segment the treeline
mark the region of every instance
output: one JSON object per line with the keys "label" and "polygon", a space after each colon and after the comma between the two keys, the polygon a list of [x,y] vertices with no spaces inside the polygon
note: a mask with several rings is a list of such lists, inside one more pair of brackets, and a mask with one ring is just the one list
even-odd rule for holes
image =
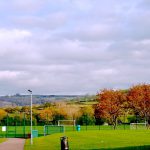
{"label": "treeline", "polygon": [[[58,124],[58,120],[74,120],[78,121],[75,123],[79,124],[84,125],[87,123],[88,124],[94,124],[95,122],[94,114],[94,110],[92,105],[84,106],[80,106],[76,104],[69,104],[66,102],[60,102],[52,103],[49,102],[42,105],[37,106],[36,104],[33,108],[33,125],[43,125],[47,124],[56,125]],[[30,125],[30,106],[24,106],[22,107],[11,107],[0,109],[0,125],[21,125],[25,124],[26,125]]]}
{"label": "treeline", "polygon": [[[121,123],[120,116],[128,116],[130,119],[131,120],[136,123],[139,122],[144,122],[148,124],[150,124],[150,85],[148,84],[141,84],[132,87],[128,90],[109,90],[105,89],[101,91],[101,92],[97,94],[97,98],[98,104],[94,106],[95,110],[95,117],[98,119],[103,119],[107,121],[108,123],[113,125],[115,130],[117,124],[120,120]],[[131,118],[130,116],[132,115],[133,117]]]}
{"label": "treeline", "polygon": [[[48,102],[44,104],[38,105],[33,105],[33,125],[41,125],[50,124],[57,125],[58,120],[76,120],[76,124],[85,125],[101,125],[107,123],[114,126],[114,130],[118,124],[128,124],[132,122],[146,122],[150,124],[150,84],[143,84],[134,86],[127,90],[113,90],[105,89],[99,92],[95,97],[96,104],[90,101],[90,105],[87,105],[88,101],[86,101],[81,105],[80,103],[76,103],[71,101],[63,102]],[[30,125],[30,106],[24,106],[20,107],[9,107],[0,109],[0,125]]]}

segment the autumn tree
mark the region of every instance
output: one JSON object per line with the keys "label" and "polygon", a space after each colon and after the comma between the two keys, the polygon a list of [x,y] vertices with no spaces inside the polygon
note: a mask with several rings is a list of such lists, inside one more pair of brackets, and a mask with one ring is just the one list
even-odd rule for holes
{"label": "autumn tree", "polygon": [[20,112],[20,108],[18,107],[9,107],[5,108],[5,111],[8,113],[16,113]]}
{"label": "autumn tree", "polygon": [[95,105],[95,117],[100,118],[104,118],[108,120],[110,124],[112,124],[114,128],[115,129],[116,129],[117,121],[119,117],[119,116],[123,114],[124,103],[126,99],[125,93],[119,90],[109,90],[105,89],[103,90],[99,93],[97,94],[97,98],[98,104]]}
{"label": "autumn tree", "polygon": [[26,114],[30,114],[31,110],[30,106],[23,106],[20,111],[26,113]]}
{"label": "autumn tree", "polygon": [[53,120],[53,114],[51,109],[50,108],[46,108],[46,109],[40,111],[39,116],[40,120],[46,123],[48,123]]}
{"label": "autumn tree", "polygon": [[67,119],[67,115],[66,104],[65,102],[56,102],[53,107],[54,107],[54,109],[53,113],[54,111],[53,116],[53,124],[58,124],[58,120],[62,120]]}
{"label": "autumn tree", "polygon": [[66,107],[64,108],[66,112],[67,116],[67,119],[73,119],[74,120],[80,116],[80,107],[76,105],[68,105],[70,104],[66,105]]}
{"label": "autumn tree", "polygon": [[127,99],[128,99],[129,104],[134,113],[139,115],[144,118],[145,118],[145,122],[147,122],[148,121],[150,125],[150,86],[149,84],[145,85],[147,84],[141,84],[139,85],[138,85],[131,87],[128,93]]}
{"label": "autumn tree", "polygon": [[1,109],[0,110],[0,120],[2,120],[7,114],[5,110]]}

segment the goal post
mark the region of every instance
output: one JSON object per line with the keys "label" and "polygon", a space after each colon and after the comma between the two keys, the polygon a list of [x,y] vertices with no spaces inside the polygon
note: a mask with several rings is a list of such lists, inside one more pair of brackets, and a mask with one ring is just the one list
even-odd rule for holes
{"label": "goal post", "polygon": [[76,126],[76,121],[74,120],[58,120],[58,126]]}
{"label": "goal post", "polygon": [[64,130],[64,126],[52,125],[44,125],[44,136],[49,135],[55,133],[63,133],[65,129]]}
{"label": "goal post", "polygon": [[130,128],[131,130],[140,129],[146,129],[147,127],[147,123],[130,123]]}

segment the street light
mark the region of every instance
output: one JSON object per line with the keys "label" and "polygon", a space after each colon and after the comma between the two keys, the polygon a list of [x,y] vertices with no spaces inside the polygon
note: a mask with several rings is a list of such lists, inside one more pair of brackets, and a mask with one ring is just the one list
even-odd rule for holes
{"label": "street light", "polygon": [[31,97],[31,129],[30,127],[31,133],[31,142],[30,140],[31,146],[33,144],[33,140],[32,129],[32,91],[30,90],[27,91],[30,93]]}

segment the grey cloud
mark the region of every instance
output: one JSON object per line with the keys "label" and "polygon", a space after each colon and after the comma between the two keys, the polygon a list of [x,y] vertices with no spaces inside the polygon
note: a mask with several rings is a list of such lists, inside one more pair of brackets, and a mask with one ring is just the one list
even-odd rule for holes
{"label": "grey cloud", "polygon": [[[30,87],[36,94],[78,94],[95,93],[102,88],[127,88],[133,84],[144,82],[149,82],[150,70],[149,72],[150,59],[149,61],[150,54],[149,50],[150,44],[149,35],[150,37],[149,26],[149,12],[144,5],[138,6],[143,1],[139,0],[127,1],[112,0],[100,1],[96,0],[72,1],[67,0],[47,1],[42,2],[38,1],[34,7],[32,2],[27,1],[25,7],[22,2],[17,2],[16,0],[10,3],[14,6],[5,15],[6,19],[1,23],[0,34],[0,84],[1,82],[0,94],[24,93]],[[10,7],[10,4],[6,5],[3,0],[3,10],[0,10],[1,12]],[[25,13],[28,9],[30,13]],[[16,15],[19,10],[20,14]],[[146,1],[142,3],[146,5]],[[60,6],[58,2],[62,3]]]}
{"label": "grey cloud", "polygon": [[15,18],[13,18],[13,22],[16,24],[18,24],[18,26],[22,28],[22,27],[29,28],[39,28],[49,30],[55,29],[62,26],[66,23],[67,19],[67,17],[65,13],[61,12],[56,12],[58,13],[52,13],[48,15],[40,17],[38,16],[27,16]]}
{"label": "grey cloud", "polygon": [[0,5],[1,11],[5,11],[5,10],[9,11],[8,10],[14,13],[19,12],[36,12],[42,8],[46,3],[46,0],[45,2],[40,0],[31,0],[33,1],[29,0],[24,1],[16,0],[7,0],[7,3],[5,0],[1,0]]}

